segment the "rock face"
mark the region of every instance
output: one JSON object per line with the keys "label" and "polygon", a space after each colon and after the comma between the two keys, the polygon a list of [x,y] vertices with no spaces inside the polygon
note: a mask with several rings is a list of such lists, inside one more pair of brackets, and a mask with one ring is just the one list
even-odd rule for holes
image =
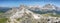
{"label": "rock face", "polygon": [[9,10],[2,15],[3,16],[5,17],[3,18],[8,18],[15,13],[16,13],[17,9],[15,8],[11,8],[13,9]]}
{"label": "rock face", "polygon": [[56,6],[55,6],[52,4],[45,4],[47,5],[43,6],[44,9],[49,10],[56,10]]}
{"label": "rock face", "polygon": [[59,14],[59,7],[58,7],[53,4],[47,4],[41,7],[37,6],[30,6],[28,9],[36,13],[40,13],[41,15],[41,11],[43,13],[53,13],[55,15],[57,11]]}
{"label": "rock face", "polygon": [[[32,23],[33,20],[35,23],[35,20],[40,18],[40,15],[38,14],[36,14],[32,12],[27,9],[24,8],[24,6],[21,6],[17,11],[16,13],[11,16],[7,22],[8,23]],[[39,17],[38,18],[38,16],[39,16]]]}
{"label": "rock face", "polygon": [[52,15],[56,15],[56,11],[58,7],[54,6],[56,5],[50,4],[45,4],[47,5],[43,6],[42,10],[47,11],[48,12],[49,14],[49,12],[54,14]]}
{"label": "rock face", "polygon": [[20,8],[15,11],[16,12],[12,14],[7,21],[7,23],[59,23],[60,22],[60,18],[48,16],[46,16],[34,13],[31,11],[27,9],[26,9],[24,5],[21,5]]}

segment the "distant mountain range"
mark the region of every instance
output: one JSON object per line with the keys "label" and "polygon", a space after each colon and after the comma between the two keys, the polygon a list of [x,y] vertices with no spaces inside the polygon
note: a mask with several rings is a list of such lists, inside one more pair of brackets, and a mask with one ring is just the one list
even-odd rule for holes
{"label": "distant mountain range", "polygon": [[[20,5],[21,6],[17,8],[15,8],[17,7],[13,8],[5,7],[7,8],[3,7],[4,8],[0,7],[1,10],[0,11],[4,11],[5,13],[2,15],[5,16],[6,15],[8,17],[17,12],[17,11],[21,11],[22,8],[21,7],[24,7],[25,9],[29,9],[28,10],[33,12],[34,13],[42,14],[49,13],[53,13],[60,14],[60,8],[54,5],[50,4],[47,4],[42,7],[36,6],[28,7],[30,6]],[[24,11],[20,12],[23,13],[23,12]],[[7,11],[7,12],[6,13],[6,11]],[[26,12],[27,12],[27,11],[26,10]]]}
{"label": "distant mountain range", "polygon": [[5,12],[11,9],[12,8],[6,7],[0,7],[0,12]]}
{"label": "distant mountain range", "polygon": [[[47,4],[41,7],[39,6],[32,6],[28,7],[30,6],[25,6],[25,8],[37,13],[49,13],[47,12],[52,13],[53,12],[60,13],[60,8],[56,6],[53,4]],[[5,7],[0,7],[0,11],[6,12],[7,11],[13,8]],[[21,6],[21,5],[20,4],[20,6]],[[17,8],[17,7],[16,6],[16,8]],[[19,7],[18,6],[18,8],[19,8]]]}
{"label": "distant mountain range", "polygon": [[32,7],[34,6],[30,7],[29,11],[30,10],[31,10],[37,13],[50,13],[55,12],[56,13],[60,13],[60,8],[52,4],[47,4],[42,7]]}

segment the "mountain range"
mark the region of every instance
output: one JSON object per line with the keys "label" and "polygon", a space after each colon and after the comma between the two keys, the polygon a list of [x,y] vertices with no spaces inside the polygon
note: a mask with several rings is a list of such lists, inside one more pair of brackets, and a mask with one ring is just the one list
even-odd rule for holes
{"label": "mountain range", "polygon": [[12,8],[6,7],[0,7],[0,12],[5,12],[11,9]]}
{"label": "mountain range", "polygon": [[[36,9],[37,8],[33,8],[32,10],[34,10],[32,11],[31,10],[31,9],[32,8],[28,8],[24,5],[21,5],[18,9],[14,8],[10,11],[13,12],[11,14],[13,15],[7,16],[9,15],[5,16],[10,19],[7,20],[7,23],[56,23],[57,21],[59,23],[60,20],[60,18],[56,17],[49,16],[47,13],[47,17],[46,15],[39,14],[32,12],[34,11],[36,11]],[[38,7],[37,9],[38,9],[42,12],[44,12],[42,13],[49,11],[48,13],[50,12],[51,13],[52,12],[53,13],[57,13],[54,11],[58,10],[56,8],[58,7],[52,6],[49,4],[45,6],[44,7],[39,9]],[[8,11],[9,13],[11,12],[9,11]],[[48,7],[48,5],[49,5],[49,6]],[[58,18],[58,19],[57,20],[57,18]],[[53,21],[54,22],[52,22],[52,21]],[[42,11],[42,10],[43,10],[43,11]],[[58,20],[59,20],[59,21],[58,21]]]}
{"label": "mountain range", "polygon": [[[34,12],[39,13],[45,13],[50,12],[48,13],[53,12],[60,13],[60,8],[56,6],[53,4],[47,4],[41,7],[36,5],[37,6],[26,6],[25,4],[26,9],[28,9]],[[13,8],[5,7],[0,7],[0,11],[6,12],[7,11],[12,9]],[[20,4],[20,6],[21,6],[21,5]],[[22,6],[23,6],[23,5],[22,4]],[[17,8],[17,7],[16,6],[16,8]],[[18,6],[18,8],[19,8],[19,7]]]}
{"label": "mountain range", "polygon": [[52,13],[53,12],[60,13],[60,8],[52,4],[47,4],[42,7],[37,7],[39,6],[35,7],[32,7],[34,6],[30,7],[29,11],[30,10],[31,10],[37,13],[41,12],[39,13],[43,12],[41,13]]}

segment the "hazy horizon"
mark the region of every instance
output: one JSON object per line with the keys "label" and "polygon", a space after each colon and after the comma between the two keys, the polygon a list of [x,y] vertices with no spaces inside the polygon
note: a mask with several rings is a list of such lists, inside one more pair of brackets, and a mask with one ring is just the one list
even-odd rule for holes
{"label": "hazy horizon", "polygon": [[30,5],[37,5],[37,4],[41,6],[45,5],[46,4],[53,4],[59,7],[60,7],[60,0],[0,0],[0,7],[19,7],[21,5],[19,4]]}

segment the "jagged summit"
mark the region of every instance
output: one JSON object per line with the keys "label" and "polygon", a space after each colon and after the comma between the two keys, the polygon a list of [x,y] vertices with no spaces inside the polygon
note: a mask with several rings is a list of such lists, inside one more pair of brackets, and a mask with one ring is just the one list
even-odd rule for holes
{"label": "jagged summit", "polygon": [[24,5],[20,5],[19,10],[23,9],[25,6]]}
{"label": "jagged summit", "polygon": [[58,7],[52,4],[45,4],[47,5],[43,6],[44,9],[47,9],[50,10],[48,9],[52,10],[56,10],[57,8]]}
{"label": "jagged summit", "polygon": [[25,5],[20,5],[19,10],[23,9],[23,8],[27,9],[28,7]]}
{"label": "jagged summit", "polygon": [[51,8],[56,7],[52,4],[46,4],[46,5],[42,7],[44,8]]}

